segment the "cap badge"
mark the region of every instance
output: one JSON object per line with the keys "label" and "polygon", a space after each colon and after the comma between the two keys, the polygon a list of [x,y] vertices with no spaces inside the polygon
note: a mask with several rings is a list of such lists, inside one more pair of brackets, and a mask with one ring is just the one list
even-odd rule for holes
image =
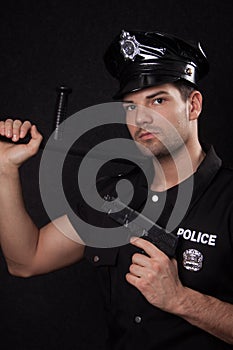
{"label": "cap badge", "polygon": [[140,49],[139,48],[140,44],[137,41],[135,37],[136,36],[130,36],[130,33],[126,32],[123,29],[120,38],[123,39],[119,42],[121,46],[121,52],[123,55],[125,59],[129,59],[133,61],[134,61],[136,55],[140,53]]}
{"label": "cap badge", "polygon": [[195,249],[188,249],[183,252],[183,266],[188,270],[194,271],[198,271],[202,268],[203,260],[203,256],[201,252]]}
{"label": "cap badge", "polygon": [[186,74],[190,76],[192,76],[193,72],[192,68],[191,67],[187,67],[185,71],[185,75]]}

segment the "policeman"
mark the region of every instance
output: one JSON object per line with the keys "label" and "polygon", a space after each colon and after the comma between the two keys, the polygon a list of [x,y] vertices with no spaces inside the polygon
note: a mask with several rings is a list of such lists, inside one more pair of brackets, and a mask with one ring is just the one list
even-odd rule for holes
{"label": "policeman", "polygon": [[[198,138],[197,123],[202,107],[202,96],[197,87],[198,81],[208,73],[208,63],[199,43],[190,43],[174,36],[158,32],[140,32],[122,31],[108,48],[104,60],[109,71],[121,83],[115,98],[122,100],[126,113],[126,120],[131,137],[150,160],[153,175],[148,185],[141,172],[132,172],[124,176],[133,183],[136,193],[131,203],[133,208],[141,211],[145,209],[146,216],[163,228],[165,237],[167,232],[179,237],[175,257],[170,257],[159,247],[147,240],[140,238],[132,239],[131,243],[118,247],[105,249],[85,247],[62,234],[52,222],[39,230],[33,223],[25,210],[21,194],[18,169],[23,162],[37,152],[42,137],[35,126],[17,121],[9,120],[0,124],[0,133],[16,141],[30,131],[32,139],[26,146],[0,144],[0,198],[2,205],[0,216],[0,239],[9,270],[13,274],[24,277],[48,272],[65,266],[86,257],[96,266],[104,292],[109,330],[107,345],[109,349],[163,349],[170,350],[195,349],[201,345],[207,349],[232,349],[233,339],[233,273],[232,269],[233,183],[232,171],[223,167],[212,147],[202,147]],[[117,180],[113,178],[111,184],[97,183],[103,195],[114,193]],[[93,220],[92,216],[82,203],[79,212],[88,222]],[[191,200],[185,200],[191,185]],[[66,216],[57,220],[66,221]]]}
{"label": "policeman", "polygon": [[[176,263],[162,274],[158,272],[162,265],[175,260],[164,260],[159,251],[139,239],[132,242],[150,257],[150,263],[145,254],[135,253],[135,249],[127,245],[109,252],[86,248],[86,256],[101,272],[106,281],[105,267],[110,266],[110,275],[111,293],[106,295],[107,300],[111,300],[109,307],[113,312],[111,342],[111,348],[121,349],[132,348],[138,349],[143,346],[147,349],[196,349],[199,344],[212,349],[231,349],[232,340],[222,337],[223,329],[220,325],[224,317],[222,312],[227,307],[229,324],[224,328],[230,330],[233,321],[232,274],[229,263],[232,259],[232,227],[227,226],[232,220],[231,204],[233,191],[232,172],[222,166],[221,161],[210,146],[200,144],[197,132],[197,119],[201,111],[202,100],[197,83],[208,73],[209,65],[200,43],[188,42],[174,36],[158,32],[128,32],[123,30],[110,45],[104,57],[106,66],[113,77],[118,79],[120,87],[114,98],[122,101],[125,107],[129,130],[133,139],[147,148],[156,156],[159,164],[152,160],[155,175],[150,185],[149,192],[145,191],[145,179],[139,174],[125,176],[134,184],[135,196],[130,205],[138,210],[147,203],[145,214],[162,227],[171,229],[179,239],[176,255]],[[162,124],[156,113],[162,114],[182,136],[181,142]],[[183,114],[190,122],[184,122],[185,131],[180,127],[181,119],[180,106],[184,101],[188,102],[189,115]],[[166,280],[171,278],[170,273],[178,263],[178,275],[173,275],[176,281],[172,286],[163,284],[162,279]],[[188,159],[184,156],[184,161],[180,161],[182,150],[186,147],[191,157],[192,171],[188,170]],[[187,295],[179,304],[179,283],[186,287]],[[189,204],[185,199],[187,195],[192,185],[192,198]],[[219,312],[217,316],[208,312],[214,309],[213,300]],[[179,92],[179,99],[171,92],[171,87]],[[176,312],[169,307],[170,303],[177,306]],[[168,297],[166,290],[174,290]],[[166,138],[165,127],[171,140]],[[180,305],[187,302],[184,310]],[[219,285],[218,277],[223,276]],[[176,220],[170,220],[173,214]],[[175,297],[171,303],[171,294]],[[160,167],[163,169],[163,180]],[[182,206],[183,202],[187,207]]]}

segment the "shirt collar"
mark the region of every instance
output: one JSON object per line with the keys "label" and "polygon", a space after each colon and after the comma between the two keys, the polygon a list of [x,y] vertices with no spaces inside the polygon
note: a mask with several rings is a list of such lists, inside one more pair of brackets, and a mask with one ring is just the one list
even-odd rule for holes
{"label": "shirt collar", "polygon": [[207,150],[204,151],[206,151],[206,155],[204,159],[198,168],[194,175],[194,184],[193,197],[192,202],[196,202],[205,190],[209,185],[217,173],[220,168],[222,164],[221,160],[217,155],[213,147],[214,146],[209,146]]}
{"label": "shirt collar", "polygon": [[[221,159],[217,156],[212,146],[203,146],[203,150],[205,151],[206,155],[205,157],[194,174],[174,187],[168,190],[168,194],[172,191],[177,187],[177,192],[178,196],[173,209],[174,209],[169,220],[166,228],[170,231],[174,230],[180,223],[188,214],[191,209],[199,199],[210,184],[213,179],[220,168],[222,163]],[[136,198],[137,196],[136,202],[132,203],[134,208],[141,208],[144,206],[146,199],[148,195],[148,187],[146,182],[139,177],[135,187],[137,193]],[[151,174],[150,180],[152,181],[154,174],[154,170],[153,166],[150,161],[150,169],[147,174]]]}
{"label": "shirt collar", "polygon": [[[166,228],[170,231],[174,230],[187,216],[193,207],[198,201],[209,186],[212,181],[221,167],[222,163],[221,159],[217,156],[212,145],[207,149],[203,149],[206,151],[206,155],[204,159],[194,174],[179,184],[179,189],[178,193],[181,193],[181,200],[177,200],[173,211],[169,220]],[[190,195],[187,194],[191,194],[190,198],[186,198]]]}

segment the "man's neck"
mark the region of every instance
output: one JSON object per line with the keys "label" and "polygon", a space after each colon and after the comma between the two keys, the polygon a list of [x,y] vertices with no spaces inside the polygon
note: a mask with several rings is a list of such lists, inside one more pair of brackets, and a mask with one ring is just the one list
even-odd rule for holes
{"label": "man's neck", "polygon": [[183,147],[178,150],[172,155],[166,155],[159,158],[153,159],[153,163],[155,172],[155,176],[151,185],[151,190],[160,192],[168,189],[175,186],[183,181],[195,173],[200,164],[204,160],[205,154],[201,147],[199,141],[197,144],[191,147]]}

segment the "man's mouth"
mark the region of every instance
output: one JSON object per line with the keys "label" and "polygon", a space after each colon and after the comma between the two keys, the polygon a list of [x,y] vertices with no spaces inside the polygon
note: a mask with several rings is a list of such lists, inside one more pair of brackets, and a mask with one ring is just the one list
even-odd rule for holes
{"label": "man's mouth", "polygon": [[157,130],[153,131],[153,133],[151,132],[146,131],[142,132],[138,135],[138,139],[141,140],[148,140],[154,138],[155,138],[156,134],[160,133],[158,132],[160,131],[155,131]]}
{"label": "man's mouth", "polygon": [[139,136],[139,139],[142,140],[147,140],[155,137],[154,136],[152,133],[146,132],[145,133],[141,133]]}

